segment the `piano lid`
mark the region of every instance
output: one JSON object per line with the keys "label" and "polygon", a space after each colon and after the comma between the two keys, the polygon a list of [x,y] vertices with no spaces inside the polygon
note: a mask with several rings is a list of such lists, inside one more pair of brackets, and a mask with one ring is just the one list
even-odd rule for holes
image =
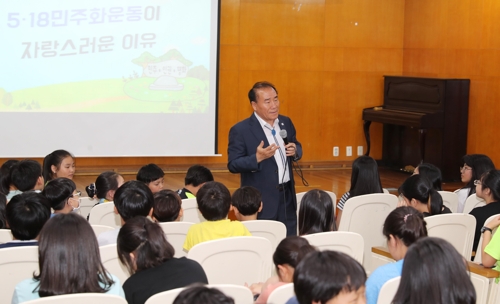
{"label": "piano lid", "polygon": [[428,113],[444,112],[444,107],[445,86],[446,79],[420,78],[416,78],[396,76],[385,76],[384,87],[384,108],[404,111]]}

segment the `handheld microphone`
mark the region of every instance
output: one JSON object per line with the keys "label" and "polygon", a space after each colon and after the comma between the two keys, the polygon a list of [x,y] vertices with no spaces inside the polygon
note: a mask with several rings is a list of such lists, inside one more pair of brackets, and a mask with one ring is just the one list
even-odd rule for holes
{"label": "handheld microphone", "polygon": [[280,136],[283,140],[286,146],[289,142],[288,141],[287,135],[287,131],[285,129],[281,129],[279,132]]}

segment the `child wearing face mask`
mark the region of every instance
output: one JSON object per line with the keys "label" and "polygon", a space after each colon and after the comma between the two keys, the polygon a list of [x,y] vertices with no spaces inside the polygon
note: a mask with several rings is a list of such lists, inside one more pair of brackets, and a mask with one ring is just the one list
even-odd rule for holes
{"label": "child wearing face mask", "polygon": [[79,200],[80,196],[80,192],[76,190],[76,186],[74,182],[67,178],[57,178],[52,180],[47,184],[42,192],[43,195],[49,200],[51,208],[54,210],[53,216],[57,214],[67,214],[76,211],[80,210],[80,205]]}

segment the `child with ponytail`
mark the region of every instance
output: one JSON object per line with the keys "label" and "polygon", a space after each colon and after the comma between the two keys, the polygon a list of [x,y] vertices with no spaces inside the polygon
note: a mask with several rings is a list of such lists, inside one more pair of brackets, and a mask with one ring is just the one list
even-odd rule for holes
{"label": "child with ponytail", "polygon": [[411,206],[423,213],[423,217],[440,214],[451,213],[450,209],[443,205],[443,201],[441,196],[433,187],[433,186],[429,180],[421,175],[412,175],[399,187],[400,199],[399,206]]}
{"label": "child with ponytail", "polygon": [[381,287],[390,279],[400,276],[402,272],[403,261],[409,246],[421,238],[427,236],[426,224],[423,218],[423,214],[412,207],[398,207],[389,214],[384,222],[383,233],[387,240],[387,246],[391,255],[397,262],[384,265],[379,267],[371,274],[366,283],[366,292],[367,304],[376,304]]}

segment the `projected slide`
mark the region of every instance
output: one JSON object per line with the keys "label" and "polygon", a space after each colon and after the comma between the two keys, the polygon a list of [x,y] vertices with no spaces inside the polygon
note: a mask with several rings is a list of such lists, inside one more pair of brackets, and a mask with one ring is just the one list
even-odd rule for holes
{"label": "projected slide", "polygon": [[206,113],[210,111],[210,102],[214,103],[215,75],[213,40],[217,38],[211,32],[212,1],[201,0],[85,1],[45,1],[39,0],[29,1],[0,1],[0,112],[140,113]]}

